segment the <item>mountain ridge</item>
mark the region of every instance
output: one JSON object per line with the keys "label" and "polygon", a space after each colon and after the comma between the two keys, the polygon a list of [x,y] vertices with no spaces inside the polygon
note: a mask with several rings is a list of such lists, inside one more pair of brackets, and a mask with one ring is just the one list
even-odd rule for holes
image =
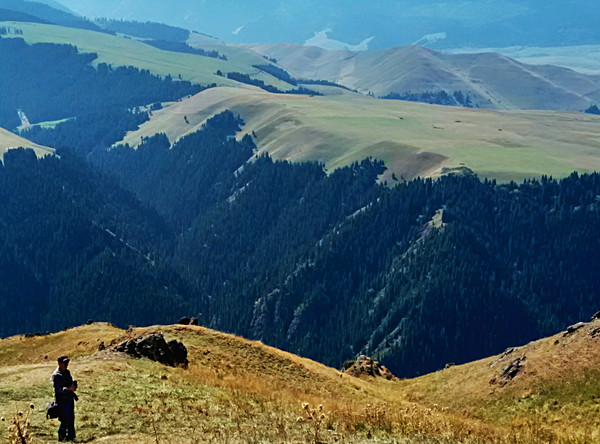
{"label": "mountain ridge", "polygon": [[427,40],[433,48],[451,48],[471,46],[495,47],[516,45],[551,46],[598,43],[595,23],[599,20],[592,1],[572,3],[563,7],[547,8],[547,4],[539,0],[529,0],[517,3],[513,1],[468,1],[456,2],[433,0],[414,2],[403,0],[393,3],[369,4],[356,0],[347,1],[331,0],[325,3],[312,0],[299,3],[292,3],[273,0],[240,4],[231,1],[223,2],[208,1],[202,11],[192,0],[177,0],[175,10],[156,0],[142,2],[135,0],[120,1],[111,0],[100,3],[93,0],[61,0],[64,4],[84,15],[92,17],[124,17],[137,20],[169,21],[171,25],[205,31],[222,39],[243,43],[263,42],[274,43],[286,42],[304,43],[318,33],[329,32],[329,39],[344,42],[348,45],[355,45],[372,37],[370,49],[380,49]]}
{"label": "mountain ridge", "polygon": [[[227,86],[240,86],[239,82],[229,79],[230,74],[240,73],[249,75],[253,80],[261,81],[281,91],[291,90],[295,87],[259,66],[268,64],[266,58],[275,60],[295,78],[332,82],[367,95],[391,98],[406,98],[419,101],[432,101],[428,95],[442,93],[448,95],[461,94],[462,100],[437,101],[432,103],[464,105],[489,109],[549,109],[581,111],[600,101],[599,76],[575,72],[566,68],[538,65],[526,65],[504,56],[493,53],[459,54],[445,54],[417,46],[398,47],[368,52],[333,51],[299,45],[255,45],[239,46],[228,44],[191,32],[187,44],[199,50],[214,51],[230,60],[214,59],[152,48],[138,40],[107,34],[87,33],[83,30],[42,24],[8,23],[24,32],[23,36],[29,43],[42,42],[70,43],[79,47],[80,51],[98,53],[96,64],[102,62],[118,65],[132,64],[141,69],[149,69],[157,75],[179,77],[199,83]],[[322,89],[326,94],[335,93],[331,89]]]}
{"label": "mountain ridge", "polygon": [[502,109],[563,109],[581,111],[600,99],[598,84],[599,76],[582,74],[565,68],[546,66],[526,65],[497,53],[445,54],[417,46],[400,47],[368,52],[333,51],[299,45],[264,45],[248,45],[259,53],[277,60],[279,64],[297,78],[320,79],[331,81],[365,93],[371,93],[377,96],[442,91],[450,93],[457,91],[470,95],[473,105],[481,108]]}

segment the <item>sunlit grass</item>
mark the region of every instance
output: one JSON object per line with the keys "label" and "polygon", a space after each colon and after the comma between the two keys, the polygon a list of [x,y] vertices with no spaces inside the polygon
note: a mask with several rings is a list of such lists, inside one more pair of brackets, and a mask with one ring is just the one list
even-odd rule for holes
{"label": "sunlit grass", "polygon": [[0,127],[0,160],[2,160],[3,156],[8,149],[21,147],[26,148],[32,148],[38,157],[42,157],[54,153],[53,149],[36,144],[4,129]]}
{"label": "sunlit grass", "polygon": [[215,74],[220,69],[223,73],[238,72],[249,74],[253,77],[284,90],[291,89],[290,85],[283,82],[252,67],[252,64],[264,63],[264,59],[256,54],[236,48],[230,48],[225,45],[216,49],[221,53],[228,56],[228,61],[191,54],[178,53],[158,49],[134,39],[98,32],[53,25],[17,22],[0,22],[0,24],[23,31],[23,35],[15,36],[24,39],[28,44],[41,43],[69,44],[77,46],[80,52],[99,54],[94,64],[106,63],[116,66],[132,66],[142,69],[148,69],[154,74],[162,76],[170,75],[176,78],[180,75],[182,79],[202,84],[239,85],[238,83]]}
{"label": "sunlit grass", "polygon": [[[555,345],[555,337],[519,349],[528,356],[525,373],[503,388],[489,383],[501,366],[490,366],[494,358],[454,367],[412,380],[392,381],[354,378],[312,361],[251,341],[199,327],[168,326],[136,329],[129,334],[106,324],[93,324],[52,335],[26,338],[18,337],[0,340],[0,417],[9,418],[17,411],[26,411],[31,402],[35,405],[29,429],[35,442],[51,442],[55,440],[57,421],[45,420],[45,403],[52,398],[50,375],[55,367],[54,356],[63,352],[72,356],[71,370],[80,385],[76,414],[78,437],[85,442],[162,443],[312,443],[316,442],[377,443],[587,443],[600,442],[599,427],[600,371],[594,368],[600,357],[596,344],[586,336],[571,338],[569,343]],[[145,359],[136,359],[106,350],[97,352],[97,345],[162,330],[166,337],[183,341],[188,346],[190,363],[188,369],[167,367]],[[0,443],[8,442],[8,421],[0,422]],[[571,363],[572,371],[562,365],[553,367],[547,363],[558,361]]]}
{"label": "sunlit grass", "polygon": [[163,131],[172,142],[199,129],[206,119],[226,109],[240,115],[246,123],[241,134],[253,134],[260,153],[267,152],[274,158],[295,161],[322,161],[330,171],[370,157],[384,160],[388,169],[382,179],[392,183],[392,172],[398,178],[410,179],[419,176],[437,176],[447,169],[471,169],[481,177],[494,178],[502,182],[542,176],[565,177],[574,171],[585,172],[600,170],[600,117],[578,113],[546,111],[491,111],[439,106],[392,100],[381,100],[358,97],[317,97],[278,95],[250,89],[216,88],[156,112],[139,130],[129,133],[124,141],[135,147],[144,138]]}

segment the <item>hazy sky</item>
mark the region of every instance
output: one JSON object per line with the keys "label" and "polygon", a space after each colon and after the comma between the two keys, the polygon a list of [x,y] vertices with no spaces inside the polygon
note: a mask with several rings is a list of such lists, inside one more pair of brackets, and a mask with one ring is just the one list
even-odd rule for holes
{"label": "hazy sky", "polygon": [[56,0],[78,13],[90,17],[104,17],[143,21],[158,21],[206,33],[230,42],[292,42],[303,43],[328,30],[324,41],[331,40],[350,45],[365,45],[365,40],[370,49],[410,44],[418,41],[433,47],[496,46],[551,46],[600,43],[598,28],[600,21],[600,8],[589,0],[542,1],[538,0],[476,0],[454,1],[424,0],[310,0],[299,1],[261,0]]}

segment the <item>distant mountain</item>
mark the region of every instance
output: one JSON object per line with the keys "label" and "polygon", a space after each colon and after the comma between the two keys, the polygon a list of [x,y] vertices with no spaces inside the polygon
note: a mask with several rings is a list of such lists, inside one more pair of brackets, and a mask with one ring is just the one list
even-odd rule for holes
{"label": "distant mountain", "polygon": [[209,33],[228,41],[247,43],[261,42],[274,43],[288,42],[303,43],[316,36],[326,48],[330,39],[352,46],[372,38],[368,43],[369,50],[417,43],[434,48],[479,47],[498,47],[518,45],[537,46],[555,46],[600,43],[597,25],[600,21],[600,10],[592,0],[562,2],[551,6],[541,0],[529,0],[521,2],[506,0],[461,1],[439,0],[380,2],[366,2],[359,0],[340,0],[291,2],[280,0],[221,1],[209,0],[199,3],[193,0],[176,0],[168,3],[158,0],[60,0],[62,4],[85,16],[157,21]]}
{"label": "distant mountain", "polygon": [[400,96],[410,93],[421,94],[430,91],[445,91],[451,94],[456,90],[470,96],[471,106],[495,109],[546,109],[583,110],[600,99],[600,77],[578,73],[566,68],[526,65],[502,55],[494,53],[464,54],[445,54],[417,46],[412,46],[367,52],[331,51],[309,46],[284,44],[276,45],[249,45],[257,52],[275,60],[294,76],[299,78],[328,80],[365,93],[371,93],[377,96],[396,95]]}

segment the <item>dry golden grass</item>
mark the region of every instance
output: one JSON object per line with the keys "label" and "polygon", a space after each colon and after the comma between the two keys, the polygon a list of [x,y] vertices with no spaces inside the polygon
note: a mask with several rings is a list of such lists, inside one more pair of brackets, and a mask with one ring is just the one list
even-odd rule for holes
{"label": "dry golden grass", "polygon": [[[85,442],[132,443],[312,443],[316,442],[441,443],[562,443],[599,442],[597,412],[600,389],[598,338],[592,338],[588,331],[600,326],[598,321],[566,338],[549,338],[521,348],[511,354],[528,356],[522,372],[504,386],[490,383],[511,355],[490,366],[497,357],[451,368],[413,380],[393,381],[352,378],[336,370],[256,342],[194,326],[169,326],[141,328],[126,332],[105,324],[93,324],[42,337],[16,337],[0,340],[0,417],[9,418],[17,411],[26,412],[31,402],[35,407],[28,430],[34,443],[52,442],[55,438],[56,421],[45,420],[44,404],[52,398],[50,379],[56,355],[67,353],[73,358],[70,368],[80,387],[76,413],[79,439]],[[101,341],[107,344],[158,331],[163,332],[166,338],[182,340],[188,348],[190,364],[187,369],[166,367],[145,359],[135,359],[108,350],[96,351]],[[8,421],[0,422],[0,443],[8,442]]]}
{"label": "dry golden grass", "polygon": [[[520,442],[600,442],[600,325],[597,319],[570,335],[560,334],[516,348],[510,353],[459,366],[449,368],[414,380],[401,382],[401,389],[408,399],[430,406],[436,405],[443,406],[449,412],[477,419],[507,431],[508,435],[527,436]],[[500,380],[499,374],[510,362],[522,356],[526,357],[523,367],[513,380],[503,385]]]}

